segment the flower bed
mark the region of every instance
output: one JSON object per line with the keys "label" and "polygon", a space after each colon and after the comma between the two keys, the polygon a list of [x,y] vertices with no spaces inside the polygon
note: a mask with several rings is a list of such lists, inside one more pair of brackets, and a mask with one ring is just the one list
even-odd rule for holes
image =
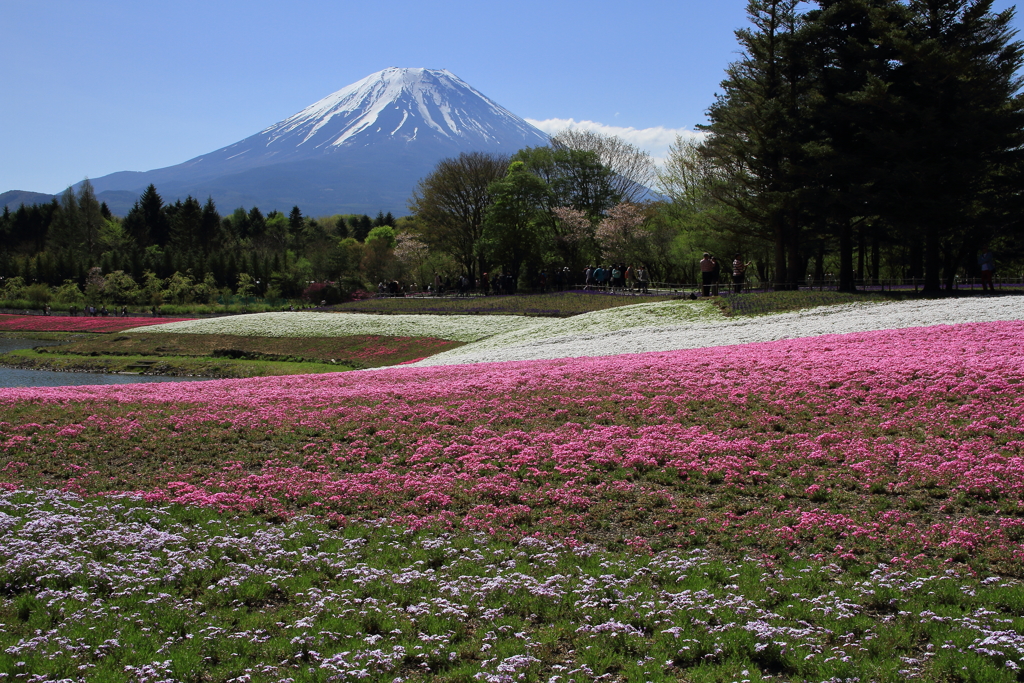
{"label": "flower bed", "polygon": [[1013,680],[1024,655],[1019,606],[1024,590],[1012,581],[978,578],[960,571],[916,572],[885,565],[860,573],[817,562],[780,563],[767,558],[724,561],[705,550],[609,551],[593,545],[525,538],[513,545],[480,535],[410,534],[393,527],[337,529],[302,518],[274,524],[249,517],[222,517],[179,506],[157,506],[124,496],[83,501],[75,495],[0,493],[0,617],[0,672],[12,680],[121,681],[188,681],[201,670],[206,681],[477,680],[658,680],[955,680],[967,667],[976,680]]}
{"label": "flower bed", "polygon": [[[172,680],[206,656],[223,676],[279,681],[282,676],[401,678],[441,676],[499,681],[521,673],[529,679],[593,680],[606,675],[638,680],[951,679],[966,666],[990,680],[1014,680],[1024,652],[1020,581],[1024,574],[1024,321],[888,330],[649,354],[427,368],[407,366],[373,372],[134,387],[76,387],[0,390],[0,488],[13,491],[0,505],[3,599],[0,671],[74,676],[81,665],[130,667],[150,667],[146,676]],[[133,499],[102,511],[106,495],[133,491]],[[53,490],[105,496],[82,504]]]}
{"label": "flower bed", "polygon": [[378,315],[354,313],[346,314],[308,312],[277,312],[178,322],[144,328],[146,332],[163,332],[297,338],[357,335],[370,335],[394,337],[427,337],[457,341],[474,341],[502,332],[534,326],[539,322],[530,318],[511,316]]}
{"label": "flower bed", "polygon": [[840,334],[943,324],[1024,319],[1024,296],[993,297],[848,304],[754,318],[723,319],[716,307],[704,302],[682,302],[626,307],[543,324],[528,330],[504,334],[427,358],[419,366],[550,359],[676,350],[751,343],[828,334]]}
{"label": "flower bed", "polygon": [[[300,509],[332,515],[482,531],[512,537],[534,532],[611,540],[639,534],[658,547],[724,542],[769,553],[796,551],[823,558],[913,561],[917,556],[970,560],[1004,568],[1020,566],[1024,524],[1008,513],[1024,506],[1022,345],[1023,322],[910,329],[658,354],[466,367],[404,368],[365,373],[139,387],[44,388],[0,391],[0,401],[12,416],[3,427],[4,480],[13,485],[58,486],[86,493],[136,489],[157,500],[281,514]],[[69,469],[51,469],[55,451]]]}
{"label": "flower bed", "polygon": [[125,331],[129,329],[192,320],[187,318],[165,318],[111,317],[20,315],[0,314],[0,331],[25,331],[86,332],[105,333]]}

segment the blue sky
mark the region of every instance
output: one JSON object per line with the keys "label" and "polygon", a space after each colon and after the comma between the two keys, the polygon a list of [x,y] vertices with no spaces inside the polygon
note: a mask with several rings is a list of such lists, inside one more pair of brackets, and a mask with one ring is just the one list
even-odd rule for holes
{"label": "blue sky", "polygon": [[[517,115],[553,129],[569,119],[607,126],[657,153],[671,137],[702,122],[728,63],[737,57],[734,30],[745,25],[745,0],[686,0],[465,2],[349,1],[177,0],[0,0],[5,38],[0,42],[0,130],[4,131],[0,169],[0,191],[15,189],[54,193],[79,180],[122,170],[147,170],[175,164],[245,138],[364,76],[389,66],[446,68]],[[997,10],[1012,3],[998,0]]]}

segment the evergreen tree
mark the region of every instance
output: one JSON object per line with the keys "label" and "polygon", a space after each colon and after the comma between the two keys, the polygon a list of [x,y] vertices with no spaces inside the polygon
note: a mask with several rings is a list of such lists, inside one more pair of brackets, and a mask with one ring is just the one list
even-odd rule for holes
{"label": "evergreen tree", "polygon": [[[808,13],[801,43],[810,48],[815,100],[807,124],[814,132],[811,155],[803,181],[809,190],[805,195],[815,223],[830,229],[837,239],[840,259],[839,290],[854,291],[857,278],[863,277],[863,259],[868,234],[886,212],[887,194],[889,190],[887,133],[892,127],[892,115],[899,105],[893,83],[899,56],[897,46],[900,28],[908,21],[905,6],[887,0],[820,0],[820,9]],[[855,268],[853,254],[859,238],[860,267]]]}
{"label": "evergreen tree", "polygon": [[723,181],[715,186],[715,196],[733,210],[742,222],[729,226],[738,232],[748,231],[774,244],[774,278],[777,288],[791,288],[800,276],[797,265],[789,255],[797,250],[800,230],[799,204],[801,141],[796,137],[801,129],[801,102],[807,87],[807,74],[803,67],[796,0],[750,0],[746,10],[754,28],[737,30],[736,35],[743,49],[740,60],[729,66],[722,84],[723,92],[709,110],[710,124],[704,128],[710,133],[705,149],[721,170]]}
{"label": "evergreen tree", "polygon": [[203,224],[203,210],[198,201],[189,194],[184,202],[178,201],[169,208],[171,227],[171,244],[175,251],[183,257],[197,250],[200,244],[200,237]]}
{"label": "evergreen tree", "polygon": [[201,220],[200,233],[200,244],[204,249],[208,249],[213,245],[217,244],[220,236],[221,217],[211,196],[207,201],[203,207]]}
{"label": "evergreen tree", "polygon": [[248,235],[253,238],[258,238],[264,235],[267,230],[267,222],[261,211],[257,206],[253,206],[247,217]]}
{"label": "evergreen tree", "polygon": [[303,216],[301,211],[298,206],[293,206],[288,218],[289,228],[291,235],[296,236],[300,234],[304,226]]}
{"label": "evergreen tree", "polygon": [[1024,61],[1024,45],[1014,40],[1013,9],[993,14],[991,0],[911,0],[912,17],[901,45],[899,88],[906,106],[900,111],[899,125],[889,140],[893,154],[894,213],[908,229],[907,239],[923,241],[925,291],[937,291],[941,284],[940,271],[944,270],[947,287],[951,286],[957,267],[1010,221],[1019,221],[1015,207],[1020,186],[1007,180],[1007,171],[1021,165],[1022,132],[1024,128],[1024,103],[1018,93],[1022,84],[1018,73]]}
{"label": "evergreen tree", "polygon": [[80,249],[83,242],[82,229],[82,220],[78,205],[78,200],[72,188],[68,187],[61,196],[59,210],[56,214],[50,230],[49,239],[49,247],[56,252],[68,252],[75,253]]}
{"label": "evergreen tree", "polygon": [[351,228],[350,233],[354,238],[361,242],[366,238],[373,226],[370,217],[365,214],[359,217],[353,217],[350,223]]}
{"label": "evergreen tree", "polygon": [[93,260],[99,257],[102,249],[100,241],[100,234],[105,222],[100,205],[96,197],[94,189],[87,177],[81,184],[78,194],[78,207],[81,223],[81,236],[85,252],[89,259]]}

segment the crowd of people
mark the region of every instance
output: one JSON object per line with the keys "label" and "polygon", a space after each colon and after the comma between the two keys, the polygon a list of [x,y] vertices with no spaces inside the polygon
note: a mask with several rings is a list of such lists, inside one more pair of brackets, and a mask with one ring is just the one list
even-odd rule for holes
{"label": "crowd of people", "polygon": [[[580,288],[591,291],[649,293],[650,275],[646,267],[642,265],[636,267],[624,264],[589,266],[576,277],[569,267],[539,270],[530,278],[533,291],[554,292]],[[404,285],[398,281],[378,282],[377,295],[383,297],[417,295],[445,295],[468,296],[472,294],[494,295],[514,295],[519,287],[518,279],[507,273],[485,273],[479,278],[473,279],[465,275],[453,278],[434,273],[433,283],[422,285],[412,284]]]}
{"label": "crowd of people", "polygon": [[584,290],[613,291],[647,293],[650,280],[646,267],[642,264],[635,268],[631,265],[621,264],[601,266],[588,266],[584,273]]}

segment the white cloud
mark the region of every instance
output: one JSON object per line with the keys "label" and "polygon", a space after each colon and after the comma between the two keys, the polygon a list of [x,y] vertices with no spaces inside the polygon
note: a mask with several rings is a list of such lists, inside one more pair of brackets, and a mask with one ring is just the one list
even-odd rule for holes
{"label": "white cloud", "polygon": [[641,129],[630,127],[608,125],[588,120],[578,121],[571,118],[567,119],[552,118],[544,120],[525,119],[529,123],[547,134],[551,135],[567,129],[584,130],[618,137],[641,149],[649,152],[656,164],[661,165],[667,155],[669,146],[675,141],[677,135],[687,138],[703,138],[704,133],[683,128],[654,127]]}

